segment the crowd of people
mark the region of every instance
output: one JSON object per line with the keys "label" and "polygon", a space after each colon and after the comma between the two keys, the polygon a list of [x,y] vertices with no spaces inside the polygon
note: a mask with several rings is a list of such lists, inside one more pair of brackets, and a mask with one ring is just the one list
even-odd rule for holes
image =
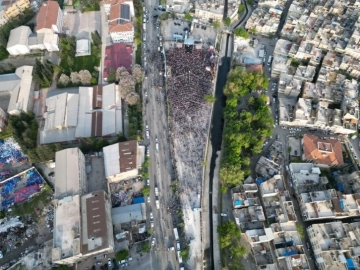
{"label": "crowd of people", "polygon": [[202,176],[202,164],[205,154],[205,146],[208,134],[208,129],[210,120],[211,105],[205,101],[204,96],[212,92],[212,74],[209,68],[211,65],[211,55],[208,50],[199,49],[195,49],[190,52],[181,48],[176,48],[166,52],[166,62],[169,76],[167,79],[167,97],[170,108],[169,120],[170,128],[170,139],[172,146],[172,156],[175,160],[175,164],[178,175],[178,179],[185,184],[182,191],[189,194],[192,192],[200,192]]}

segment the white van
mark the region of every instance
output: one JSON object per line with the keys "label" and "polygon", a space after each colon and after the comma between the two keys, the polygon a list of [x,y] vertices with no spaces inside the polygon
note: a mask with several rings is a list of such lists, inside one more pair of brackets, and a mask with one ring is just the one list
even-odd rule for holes
{"label": "white van", "polygon": [[272,60],[272,56],[270,55],[268,59],[267,65],[270,65]]}

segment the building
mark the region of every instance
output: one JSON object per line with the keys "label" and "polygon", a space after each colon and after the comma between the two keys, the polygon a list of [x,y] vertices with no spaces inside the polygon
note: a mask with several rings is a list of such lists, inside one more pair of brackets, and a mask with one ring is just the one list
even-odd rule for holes
{"label": "building", "polygon": [[79,148],[69,148],[56,152],[55,158],[56,162],[55,173],[55,188],[54,199],[61,199],[65,197],[79,195],[81,196],[87,192],[87,179],[85,165],[85,157]]}
{"label": "building", "polygon": [[75,55],[76,57],[81,56],[91,55],[91,44],[90,40],[86,39],[81,39],[76,41],[76,53]]}
{"label": "building", "polygon": [[31,8],[30,7],[30,1],[28,0],[18,0],[14,1],[2,1],[2,4],[5,4],[6,6],[5,12],[8,19],[10,19],[14,18],[18,16],[25,11],[25,9]]}
{"label": "building", "polygon": [[16,28],[15,28],[10,31],[10,34],[6,48],[10,55],[17,56],[15,55],[20,55],[29,54],[30,50],[28,44],[28,38],[32,32],[31,33],[31,29],[27,26],[20,26]]}
{"label": "building", "polygon": [[0,10],[0,26],[2,26],[7,23],[9,19],[6,14],[5,10]]}
{"label": "building", "polygon": [[339,270],[360,269],[360,266],[358,258],[360,255],[360,233],[359,235],[360,227],[360,222],[348,223],[343,223],[339,221],[335,221],[333,222],[310,225],[307,230],[313,251],[316,265],[321,270],[327,269],[330,270]]}
{"label": "building", "polygon": [[35,32],[39,34],[40,33],[44,33],[53,34],[62,33],[63,21],[63,13],[57,1],[47,1],[42,4],[39,10],[36,22],[36,25]]}
{"label": "building", "polygon": [[244,184],[231,190],[233,203],[233,207],[234,209],[238,208],[242,208],[244,207],[261,205],[258,195],[258,188],[256,184]]}
{"label": "building", "polygon": [[109,33],[113,43],[132,43],[134,39],[134,30],[133,19],[135,15],[134,10],[133,2],[129,1],[119,0],[118,2],[110,7],[110,13],[108,23],[109,21]]}
{"label": "building", "polygon": [[112,208],[111,211],[112,221],[114,225],[125,223],[136,222],[140,223],[146,220],[146,204],[144,203],[136,203],[138,204],[133,204],[125,206]]}
{"label": "building", "polygon": [[322,139],[314,135],[304,134],[302,139],[303,153],[302,158],[304,161],[311,162],[320,166],[331,167],[344,165],[344,162],[342,152],[342,145],[340,141],[335,139],[328,139],[330,138]]}
{"label": "building", "polygon": [[104,147],[103,149],[105,168],[105,176],[109,182],[116,182],[127,179],[135,177],[139,174],[139,169],[140,169],[145,158],[145,146],[140,146],[136,140],[132,140],[111,145]]}
{"label": "building", "polygon": [[32,111],[33,108],[34,86],[32,79],[33,66],[23,66],[16,69],[15,73],[9,74],[4,74],[0,75],[0,93],[6,95],[10,95],[10,101],[6,109],[9,114],[15,115],[19,115],[21,112]]}
{"label": "building", "polygon": [[130,72],[132,71],[133,54],[133,50],[132,45],[121,43],[116,43],[106,47],[105,51],[104,66],[103,74],[104,80],[107,80],[107,78],[109,74],[112,68],[115,72],[118,67],[123,67]]}
{"label": "building", "polygon": [[120,95],[116,88],[115,84],[109,84],[104,86],[81,87],[72,89],[72,93],[63,93],[47,97],[46,102],[47,110],[44,115],[45,122],[40,133],[40,144],[46,144],[56,142],[74,141],[80,138],[97,137],[108,137],[115,136],[122,131],[122,124],[121,101]]}
{"label": "building", "polygon": [[53,201],[55,205],[54,226],[54,240],[52,254],[52,262],[55,264],[73,264],[90,257],[100,254],[106,254],[114,251],[114,240],[111,217],[110,213],[111,209],[110,197],[103,191],[96,191],[80,197],[80,195],[71,196],[67,196],[61,199]]}

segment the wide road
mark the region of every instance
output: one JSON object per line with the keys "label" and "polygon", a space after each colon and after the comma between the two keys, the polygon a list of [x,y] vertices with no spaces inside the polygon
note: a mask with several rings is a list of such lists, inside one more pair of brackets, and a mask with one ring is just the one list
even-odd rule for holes
{"label": "wide road", "polygon": [[[153,23],[153,15],[157,14],[153,8],[158,5],[157,0],[148,0],[145,5],[148,11],[146,15],[149,21],[146,25],[146,43],[142,43],[143,60],[143,64],[147,77],[143,82],[144,114],[145,125],[148,125],[150,133],[150,140],[144,139],[150,150],[150,184],[151,188],[150,201],[147,208],[148,219],[151,210],[154,217],[154,225],[152,238],[155,238],[155,244],[152,248],[150,254],[152,269],[179,269],[179,264],[177,260],[175,251],[168,251],[169,247],[175,246],[173,232],[173,227],[172,218],[167,209],[172,202],[171,180],[172,170],[170,159],[170,154],[164,92],[158,88],[160,87],[164,88],[162,84],[164,78],[158,73],[157,64],[161,58],[158,51],[159,41],[157,37],[159,30]],[[155,197],[155,185],[159,190],[159,196]],[[156,208],[155,200],[160,201],[160,209]],[[156,141],[156,137],[159,144],[159,151],[155,150]]]}

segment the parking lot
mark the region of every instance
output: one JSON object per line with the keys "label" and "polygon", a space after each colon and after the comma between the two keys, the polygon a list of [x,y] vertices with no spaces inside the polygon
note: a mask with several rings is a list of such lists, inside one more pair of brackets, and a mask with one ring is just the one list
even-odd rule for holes
{"label": "parking lot", "polygon": [[96,30],[101,34],[101,18],[100,11],[92,11],[83,13],[79,12],[73,13],[64,13],[64,21],[63,30],[69,31],[69,35],[74,36],[78,39],[85,38],[91,38],[90,33]]}

